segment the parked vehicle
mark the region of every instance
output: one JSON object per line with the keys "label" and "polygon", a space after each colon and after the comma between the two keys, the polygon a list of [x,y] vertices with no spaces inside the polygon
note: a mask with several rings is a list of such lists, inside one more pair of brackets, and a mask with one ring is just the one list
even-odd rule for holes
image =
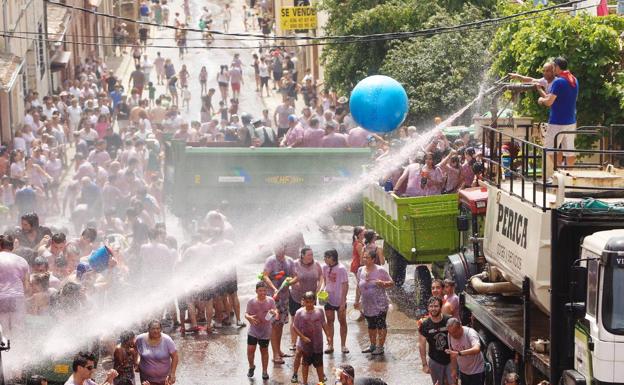
{"label": "parked vehicle", "polygon": [[[366,148],[266,148],[189,146],[184,142],[172,140],[168,146],[165,176],[166,198],[173,213],[178,217],[196,219],[202,217],[209,210],[219,208],[225,201],[232,218],[279,212],[287,214],[291,210],[301,210],[302,205],[314,198],[350,183],[362,173],[363,168],[370,160],[370,150]],[[333,216],[336,224],[362,224],[362,200],[358,198],[335,212]]]}
{"label": "parked vehicle", "polygon": [[381,186],[369,186],[364,193],[364,223],[366,227],[374,230],[384,239],[384,254],[388,262],[390,275],[398,286],[405,282],[406,268],[407,264],[417,264],[414,278],[416,301],[419,305],[424,305],[430,296],[432,274],[441,278],[444,274],[444,265],[449,254],[462,249],[461,253],[468,252],[465,246],[472,245],[467,238],[461,240],[458,223],[463,227],[474,223],[475,232],[479,233],[478,227],[479,217],[485,212],[486,202],[486,192],[477,187],[460,191],[459,194],[448,194],[418,197],[400,197],[391,192],[386,192]]}

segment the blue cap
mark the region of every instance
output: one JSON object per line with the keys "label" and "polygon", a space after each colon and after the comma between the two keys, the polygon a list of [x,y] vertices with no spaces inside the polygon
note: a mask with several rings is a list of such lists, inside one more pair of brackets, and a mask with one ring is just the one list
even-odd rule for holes
{"label": "blue cap", "polygon": [[78,279],[82,279],[83,274],[92,270],[91,266],[88,263],[84,262],[80,262],[77,266],[76,271],[76,275]]}
{"label": "blue cap", "polygon": [[292,114],[288,116],[288,120],[291,121],[297,121],[297,117],[294,115]]}

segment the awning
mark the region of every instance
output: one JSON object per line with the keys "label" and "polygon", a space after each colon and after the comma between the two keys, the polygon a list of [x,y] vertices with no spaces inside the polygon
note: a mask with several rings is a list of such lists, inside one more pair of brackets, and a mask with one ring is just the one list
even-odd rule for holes
{"label": "awning", "polygon": [[50,67],[52,72],[63,70],[67,67],[71,57],[71,51],[64,51],[60,50],[56,51],[51,59],[51,63]]}
{"label": "awning", "polygon": [[0,54],[0,91],[10,92],[14,86],[23,65],[24,61],[23,59],[17,56],[10,54],[6,54],[2,53],[4,54]]}
{"label": "awning", "polygon": [[71,16],[70,10],[60,5],[48,4],[47,7],[47,25],[48,39],[55,42],[63,40],[66,33],[70,24]]}

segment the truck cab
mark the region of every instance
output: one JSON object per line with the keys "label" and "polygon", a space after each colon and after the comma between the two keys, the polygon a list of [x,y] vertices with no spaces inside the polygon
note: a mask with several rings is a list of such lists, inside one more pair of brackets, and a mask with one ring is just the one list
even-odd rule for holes
{"label": "truck cab", "polygon": [[601,384],[624,383],[624,302],[620,297],[624,292],[624,229],[597,232],[584,238],[581,248],[581,265],[577,269],[580,278],[577,282],[577,289],[586,293],[584,302],[575,304],[578,318],[575,327],[574,340],[574,369],[563,371],[564,382],[569,385],[583,383]]}

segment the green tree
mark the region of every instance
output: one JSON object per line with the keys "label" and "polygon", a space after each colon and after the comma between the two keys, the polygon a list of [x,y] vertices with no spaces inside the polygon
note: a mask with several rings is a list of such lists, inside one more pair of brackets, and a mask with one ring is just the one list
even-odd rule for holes
{"label": "green tree", "polygon": [[[319,8],[326,11],[329,16],[328,22],[325,28],[325,33],[332,36],[361,35],[419,30],[436,14],[446,9],[454,13],[462,10],[463,3],[474,4],[486,10],[484,15],[489,16],[494,8],[495,0],[473,0],[467,2],[463,0],[433,0],[429,1],[411,0],[323,0],[320,4]],[[369,41],[360,43],[338,44],[331,44],[324,48],[322,58],[325,70],[325,83],[343,94],[348,94],[358,81],[370,75],[379,73],[387,53],[393,46],[394,39],[383,41]]]}
{"label": "green tree", "polygon": [[[346,6],[339,11],[330,12],[330,20],[325,32],[330,35],[364,35],[381,33],[410,31],[423,24],[438,9],[436,5],[426,4],[422,2],[416,2],[411,7],[400,2],[379,4],[371,8],[352,13],[346,12]],[[389,39],[380,41],[369,41],[360,43],[334,44],[325,47],[322,58],[325,70],[325,83],[342,93],[348,94],[358,81],[372,74],[377,74],[386,54],[392,43]]]}
{"label": "green tree", "polygon": [[[436,115],[446,115],[465,105],[477,95],[487,69],[487,51],[491,29],[481,29],[455,33],[444,33],[425,38],[421,37],[395,43],[386,56],[380,72],[394,78],[405,86],[410,102],[409,121],[416,124],[431,123]],[[454,25],[484,18],[483,12],[475,7],[467,5],[462,13],[453,15],[441,11],[427,23],[427,27],[431,26]]]}

